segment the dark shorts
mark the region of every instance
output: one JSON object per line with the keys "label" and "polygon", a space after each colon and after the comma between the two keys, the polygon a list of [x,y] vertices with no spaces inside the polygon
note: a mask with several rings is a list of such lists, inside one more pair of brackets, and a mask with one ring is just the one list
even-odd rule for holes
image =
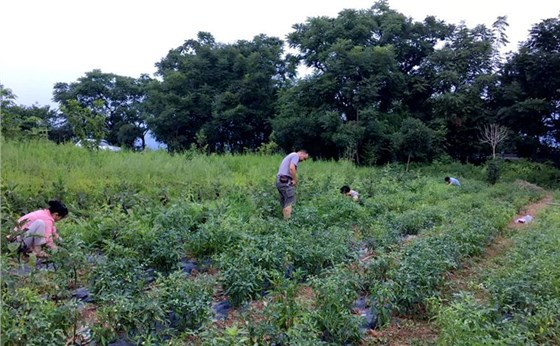
{"label": "dark shorts", "polygon": [[289,183],[283,183],[277,180],[276,182],[276,186],[279,192],[280,196],[280,202],[281,206],[283,209],[295,203],[295,187],[288,182]]}

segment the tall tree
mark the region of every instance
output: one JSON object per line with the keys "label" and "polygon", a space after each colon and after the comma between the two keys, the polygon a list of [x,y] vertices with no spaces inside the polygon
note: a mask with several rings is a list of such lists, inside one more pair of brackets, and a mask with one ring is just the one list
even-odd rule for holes
{"label": "tall tree", "polygon": [[509,56],[501,74],[502,87],[498,92],[498,112],[500,121],[518,135],[519,149],[522,155],[534,157],[540,153],[547,155],[549,150],[555,149],[560,141],[560,15],[555,18],[546,19],[532,27],[528,40],[521,45],[519,51]]}
{"label": "tall tree", "polygon": [[408,172],[409,165],[412,159],[425,162],[428,161],[432,152],[432,143],[433,139],[432,130],[424,124],[421,120],[410,117],[404,120],[399,132],[395,137],[396,147],[400,156],[406,160],[406,169]]}
{"label": "tall tree", "polygon": [[337,18],[318,17],[309,19],[307,23],[294,25],[295,31],[288,36],[289,43],[301,52],[298,57],[306,66],[313,69],[314,73],[308,82],[319,85],[320,93],[315,96],[320,103],[325,103],[342,114],[349,121],[359,120],[359,110],[374,104],[382,111],[387,111],[393,102],[403,91],[404,76],[399,68],[398,55],[393,45],[384,41],[384,35],[391,36],[388,22],[393,21],[405,25],[406,19],[384,5],[377,5],[371,10],[343,10]]}
{"label": "tall tree", "polygon": [[485,125],[481,131],[480,136],[480,142],[491,145],[492,151],[492,158],[495,159],[496,157],[496,149],[498,145],[506,139],[508,134],[508,130],[506,127],[495,124],[488,124],[490,125]]}
{"label": "tall tree", "polygon": [[[90,149],[96,148],[102,138],[103,139],[106,135],[105,120],[103,115],[94,112],[90,109],[82,106],[75,100],[69,100],[67,104],[62,106],[62,111],[65,115],[69,124],[72,128],[76,138],[86,147]],[[102,100],[95,101],[97,107],[101,107]]]}
{"label": "tall tree", "polygon": [[287,149],[297,141],[295,134],[302,135],[310,130],[296,128],[302,124],[314,124],[319,133],[314,134],[307,142],[323,144],[314,155],[330,157],[348,156],[348,150],[354,152],[353,157],[357,162],[382,163],[393,159],[393,145],[390,136],[398,131],[403,118],[409,116],[414,112],[421,113],[422,101],[431,97],[432,88],[429,81],[418,73],[427,57],[434,53],[436,44],[450,34],[452,28],[430,16],[422,23],[416,22],[389,8],[387,1],[378,1],[370,10],[344,10],[335,18],[320,17],[308,19],[306,23],[294,25],[295,31],[288,35],[289,44],[300,51],[298,57],[312,72],[310,76],[298,82],[292,94],[297,96],[283,107],[273,122],[275,134],[281,146]]}
{"label": "tall tree", "polygon": [[16,106],[15,101],[17,97],[11,89],[7,88],[2,84],[0,84],[0,109],[2,120],[1,118],[2,125],[0,128],[2,136],[6,138],[13,138],[20,134],[20,125],[21,119],[15,114],[10,109]]}
{"label": "tall tree", "polygon": [[481,150],[478,135],[479,124],[492,116],[490,104],[492,102],[490,91],[497,85],[497,77],[496,72],[500,69],[499,49],[506,41],[503,31],[507,25],[504,18],[498,18],[491,29],[481,24],[470,30],[463,24],[456,26],[451,37],[446,40],[442,48],[437,50],[426,60],[424,68],[433,71],[432,94],[428,101],[432,110],[432,118],[429,122],[438,123],[444,123],[447,129],[445,143],[447,152],[453,157],[462,161],[476,161],[481,160]]}
{"label": "tall tree", "polygon": [[149,124],[157,139],[167,144],[170,150],[184,150],[197,143],[205,143],[211,151],[225,151],[238,152],[247,149],[254,150],[267,140],[271,132],[269,120],[275,109],[279,90],[295,72],[283,57],[283,44],[281,40],[263,35],[256,36],[252,41],[238,41],[232,44],[218,44],[210,33],[200,32],[197,40],[188,40],[181,46],[170,51],[166,57],[156,64],[161,81],[154,81],[151,86],[148,99],[148,109],[152,115]]}
{"label": "tall tree", "polygon": [[60,122],[60,114],[56,110],[52,110],[49,106],[40,106],[36,104],[31,106],[17,105],[15,101],[17,97],[11,90],[0,85],[1,99],[0,109],[2,120],[2,135],[7,138],[38,138],[54,140],[60,142],[67,140],[71,137],[71,131]]}
{"label": "tall tree", "polygon": [[[57,83],[54,87],[54,100],[64,107],[68,107],[72,100],[77,101],[80,106],[88,109],[95,115],[99,115],[104,118],[107,136],[107,140],[111,143],[115,143],[132,148],[136,139],[140,139],[145,147],[144,136],[148,130],[144,120],[142,104],[145,98],[146,87],[150,80],[145,74],[137,79],[104,72],[97,70],[93,70],[73,83]],[[125,135],[121,129],[124,125],[127,130]]]}

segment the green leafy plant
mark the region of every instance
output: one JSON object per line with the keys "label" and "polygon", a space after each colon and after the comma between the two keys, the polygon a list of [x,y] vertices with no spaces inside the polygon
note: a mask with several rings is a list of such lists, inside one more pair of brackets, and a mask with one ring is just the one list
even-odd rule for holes
{"label": "green leafy plant", "polygon": [[496,160],[491,160],[486,163],[487,174],[487,182],[491,184],[492,185],[496,184],[500,177],[500,165],[498,161]]}
{"label": "green leafy plant", "polygon": [[74,318],[77,307],[73,301],[56,303],[41,296],[34,291],[28,288],[23,287],[8,291],[4,287],[2,290],[2,315],[1,319],[2,327],[2,343],[6,345],[38,345],[60,345],[65,343],[74,322]]}
{"label": "green leafy plant", "polygon": [[360,339],[359,325],[359,321],[358,317],[352,314],[350,308],[352,303],[356,300],[357,296],[355,276],[341,267],[337,267],[327,273],[330,275],[315,278],[312,285],[315,293],[316,310],[314,314],[314,318],[318,327],[322,332],[322,340],[339,344],[355,342]]}

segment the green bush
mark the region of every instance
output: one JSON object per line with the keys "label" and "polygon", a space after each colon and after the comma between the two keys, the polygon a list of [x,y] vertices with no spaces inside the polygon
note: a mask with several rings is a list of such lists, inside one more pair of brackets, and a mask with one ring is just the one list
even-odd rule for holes
{"label": "green bush", "polygon": [[489,184],[493,185],[497,183],[500,177],[500,163],[496,160],[491,160],[486,163],[486,167],[487,175],[486,179]]}
{"label": "green bush", "polygon": [[165,325],[178,332],[187,330],[191,331],[199,329],[209,322],[212,312],[210,307],[215,283],[214,279],[205,275],[200,275],[192,280],[187,280],[184,273],[177,271],[166,277],[161,277],[155,282],[155,286],[150,293],[151,298],[157,301],[160,308],[165,312]]}
{"label": "green bush", "polygon": [[77,307],[73,301],[69,301],[58,303],[41,296],[36,292],[26,287],[22,287],[11,290],[2,289],[2,295],[1,310],[2,344],[20,346],[35,345],[39,346],[46,345],[64,345],[71,332],[71,328],[76,321]]}
{"label": "green bush", "polygon": [[322,332],[322,339],[327,342],[337,344],[342,344],[355,343],[360,340],[361,336],[359,331],[360,319],[359,317],[351,313],[351,307],[354,301],[358,298],[356,276],[343,267],[337,267],[328,271],[320,277],[315,278],[312,282],[316,298],[316,309],[314,317],[318,327]]}

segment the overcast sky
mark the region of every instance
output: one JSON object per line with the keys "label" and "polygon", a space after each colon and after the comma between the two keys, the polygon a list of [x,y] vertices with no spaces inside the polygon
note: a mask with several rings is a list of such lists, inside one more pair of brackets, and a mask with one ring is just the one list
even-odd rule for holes
{"label": "overcast sky", "polygon": [[[29,106],[33,104],[57,106],[51,101],[53,85],[58,82],[71,83],[96,68],[104,72],[137,78],[143,73],[154,75],[155,66],[171,49],[180,46],[185,40],[194,39],[199,31],[210,32],[219,43],[232,43],[240,39],[249,40],[260,33],[284,39],[292,30],[292,25],[305,22],[307,18],[321,16],[335,17],[343,8],[366,9],[371,7],[376,1],[356,0],[290,0],[278,1],[256,0],[162,0],[156,1],[134,0],[5,0],[0,7],[0,48],[0,82],[17,96],[16,103]],[[515,1],[511,0],[389,0],[389,6],[408,17],[420,21],[430,14],[449,23],[459,24],[463,20],[470,29],[480,23],[490,26],[498,16],[506,16],[510,25],[506,32],[511,43],[506,50],[517,50],[518,43],[527,39],[530,27],[544,19],[557,17],[560,13],[560,0]]]}

